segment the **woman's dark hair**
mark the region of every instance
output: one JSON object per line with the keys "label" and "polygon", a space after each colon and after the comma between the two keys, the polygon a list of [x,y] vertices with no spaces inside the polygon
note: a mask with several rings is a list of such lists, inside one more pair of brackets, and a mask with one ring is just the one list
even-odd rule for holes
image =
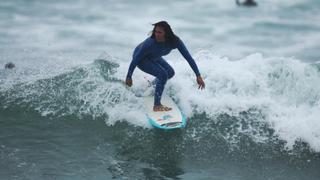
{"label": "woman's dark hair", "polygon": [[152,31],[152,33],[151,38],[155,39],[155,28],[157,27],[161,27],[163,28],[165,32],[165,36],[166,42],[171,43],[169,44],[174,44],[174,45],[178,43],[179,37],[174,34],[169,24],[165,21],[162,21],[152,24],[154,27]]}

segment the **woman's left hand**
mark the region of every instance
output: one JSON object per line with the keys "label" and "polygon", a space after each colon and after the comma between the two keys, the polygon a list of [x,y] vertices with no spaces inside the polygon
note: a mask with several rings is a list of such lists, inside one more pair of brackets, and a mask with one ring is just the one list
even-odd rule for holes
{"label": "woman's left hand", "polygon": [[199,86],[198,89],[202,89],[200,90],[205,89],[205,84],[201,76],[197,76],[197,82]]}

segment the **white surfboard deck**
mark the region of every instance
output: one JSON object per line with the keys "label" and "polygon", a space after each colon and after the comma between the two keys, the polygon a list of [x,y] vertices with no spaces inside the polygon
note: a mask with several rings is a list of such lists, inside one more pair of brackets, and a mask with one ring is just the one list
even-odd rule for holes
{"label": "white surfboard deck", "polygon": [[168,111],[163,111],[157,112],[153,111],[154,101],[154,96],[144,96],[145,100],[144,100],[146,111],[147,118],[152,126],[162,129],[174,129],[181,128],[185,127],[186,123],[186,120],[184,116],[174,101],[168,96],[163,96],[160,102],[164,105],[172,108],[172,110]]}

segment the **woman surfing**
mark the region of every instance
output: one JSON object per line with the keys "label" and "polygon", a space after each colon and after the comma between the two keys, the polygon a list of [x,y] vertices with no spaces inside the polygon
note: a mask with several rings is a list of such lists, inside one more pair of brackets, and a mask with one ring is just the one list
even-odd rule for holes
{"label": "woman surfing", "polygon": [[136,66],[137,67],[144,72],[148,73],[156,78],[156,85],[155,90],[153,111],[169,111],[173,108],[161,104],[161,97],[167,80],[173,77],[175,73],[173,68],[161,57],[168,54],[173,50],[177,48],[182,55],[187,61],[194,72],[196,76],[196,80],[199,86],[199,89],[205,89],[205,84],[202,78],[198,69],[197,65],[184,44],[179,37],[174,34],[169,24],[165,21],[161,21],[153,24],[154,28],[153,28],[151,36],[149,37],[137,46],[134,51],[132,60],[130,64],[126,78],[126,83],[130,88],[133,84],[132,77],[133,72]]}

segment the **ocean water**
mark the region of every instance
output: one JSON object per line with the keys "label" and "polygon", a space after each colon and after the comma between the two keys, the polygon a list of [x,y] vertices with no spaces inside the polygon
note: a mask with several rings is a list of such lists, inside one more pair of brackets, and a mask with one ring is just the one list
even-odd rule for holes
{"label": "ocean water", "polygon": [[[180,179],[255,180],[320,180],[320,63],[320,24],[320,0],[257,0],[259,6],[254,8],[238,7],[233,0],[201,0],[154,1],[140,0],[55,0],[0,0],[0,179],[11,180],[60,179],[64,180],[95,179]],[[142,95],[150,89],[145,78],[153,79],[138,69],[134,72],[132,88],[123,85],[134,47],[147,37],[152,28],[151,24],[161,20],[168,21],[177,35],[183,40],[196,61],[206,83],[206,90],[198,91],[193,72],[181,55],[176,50],[165,57],[175,70],[176,74],[166,85],[165,93],[171,96],[188,118],[187,127],[180,130],[163,132],[152,128],[145,119]],[[13,62],[16,67],[11,70],[3,68],[7,62]]]}

